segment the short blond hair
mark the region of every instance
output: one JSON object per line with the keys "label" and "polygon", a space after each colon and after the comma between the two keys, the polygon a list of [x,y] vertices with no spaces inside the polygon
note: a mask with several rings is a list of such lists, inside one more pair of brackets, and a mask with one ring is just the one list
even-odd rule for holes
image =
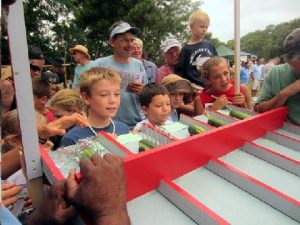
{"label": "short blond hair", "polygon": [[91,69],[82,73],[80,77],[80,82],[79,84],[81,93],[85,93],[87,96],[91,97],[91,91],[94,84],[98,81],[103,79],[110,80],[113,82],[121,84],[121,79],[118,73],[112,69],[99,67],[95,67]]}
{"label": "short blond hair", "polygon": [[210,18],[209,15],[205,12],[201,10],[196,10],[198,11],[195,11],[190,15],[189,20],[189,25],[192,26],[199,22],[204,22],[208,24],[209,26],[210,22]]}
{"label": "short blond hair", "polygon": [[140,39],[135,37],[133,42],[136,44],[137,44],[142,47],[140,48],[143,48],[143,41]]}
{"label": "short blond hair", "polygon": [[50,100],[49,105],[51,107],[55,107],[63,110],[69,112],[75,112],[84,111],[85,107],[86,107],[80,95],[75,91],[71,89],[63,89],[59,91],[54,95],[52,97]]}

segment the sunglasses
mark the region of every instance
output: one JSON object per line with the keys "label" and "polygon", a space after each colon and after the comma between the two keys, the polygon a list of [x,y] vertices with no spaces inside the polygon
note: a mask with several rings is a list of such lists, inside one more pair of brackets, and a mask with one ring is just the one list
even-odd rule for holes
{"label": "sunglasses", "polygon": [[36,71],[40,71],[43,69],[38,66],[30,64],[30,66],[31,70]]}

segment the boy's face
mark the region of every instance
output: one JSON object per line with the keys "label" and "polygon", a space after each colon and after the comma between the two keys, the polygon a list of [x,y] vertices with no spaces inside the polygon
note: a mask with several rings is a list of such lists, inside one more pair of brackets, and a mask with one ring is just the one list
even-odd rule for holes
{"label": "boy's face", "polygon": [[167,120],[170,114],[171,110],[170,99],[169,95],[165,94],[167,95],[157,95],[153,97],[151,102],[148,107],[144,106],[142,108],[145,114],[149,120],[153,125],[157,125],[159,126],[164,124]]}
{"label": "boy's face", "polygon": [[212,91],[219,93],[222,93],[227,91],[230,87],[230,72],[228,66],[225,62],[221,62],[220,64],[216,66],[212,66],[209,71],[208,82]]}
{"label": "boy's face", "polygon": [[46,96],[44,96],[40,98],[34,95],[33,94],[34,106],[35,110],[41,113],[42,114],[43,114],[46,108],[46,104],[48,100],[48,97]]}
{"label": "boy's face", "polygon": [[208,28],[209,24],[207,22],[203,21],[199,21],[195,23],[191,25],[190,24],[190,29],[192,34],[194,38],[198,39],[202,39],[206,35]]}
{"label": "boy's face", "polygon": [[121,34],[119,34],[115,39],[111,38],[110,41],[109,41],[114,50],[114,55],[116,55],[120,57],[127,58],[131,57],[133,45],[134,43],[134,35],[129,32]]}
{"label": "boy's face", "polygon": [[120,103],[120,83],[111,80],[104,79],[96,81],[92,87],[91,94],[90,98],[84,92],[82,96],[85,103],[86,104],[87,104],[90,109],[90,114],[93,114],[102,119],[104,119],[111,118],[115,116],[118,110]]}
{"label": "boy's face", "polygon": [[179,107],[179,106],[183,104],[184,93],[180,92],[173,92],[169,94],[171,103],[171,107],[174,109],[175,107],[175,109]]}

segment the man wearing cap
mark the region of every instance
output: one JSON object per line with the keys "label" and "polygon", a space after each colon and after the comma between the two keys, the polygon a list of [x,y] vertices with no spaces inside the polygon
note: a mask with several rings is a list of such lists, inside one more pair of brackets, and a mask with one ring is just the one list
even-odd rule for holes
{"label": "man wearing cap", "polygon": [[69,51],[72,55],[75,62],[78,63],[78,64],[75,69],[74,74],[74,78],[72,86],[73,89],[78,89],[78,87],[80,79],[80,75],[84,72],[94,67],[95,67],[95,61],[89,59],[91,58],[87,48],[85,46],[81,45],[75,45],[74,47],[69,49]]}
{"label": "man wearing cap", "polygon": [[141,106],[139,100],[139,95],[144,85],[147,84],[147,76],[143,65],[141,61],[137,59],[132,57],[132,52],[133,44],[135,36],[139,33],[139,29],[135,27],[132,27],[127,23],[123,21],[118,21],[113,24],[109,30],[110,35],[109,38],[109,43],[113,49],[113,55],[112,55],[95,60],[98,67],[112,68],[117,71],[121,78],[121,103],[117,114],[115,119],[124,123],[127,124],[130,129],[134,128],[136,124],[142,120],[141,111]]}
{"label": "man wearing cap", "polygon": [[156,82],[157,84],[161,84],[164,77],[170,74],[174,74],[174,69],[175,65],[179,62],[179,58],[181,49],[181,45],[180,42],[175,39],[167,39],[162,43],[160,47],[165,61],[165,65],[161,66],[158,70],[158,72],[156,78]]}
{"label": "man wearing cap", "polygon": [[284,42],[284,47],[285,57],[286,63],[273,67],[269,72],[267,76],[264,81],[264,85],[259,96],[255,106],[254,105],[255,110],[259,112],[263,112],[277,108],[283,106],[288,106],[288,113],[287,120],[295,124],[300,125],[300,58],[300,28],[295,28],[286,38]]}

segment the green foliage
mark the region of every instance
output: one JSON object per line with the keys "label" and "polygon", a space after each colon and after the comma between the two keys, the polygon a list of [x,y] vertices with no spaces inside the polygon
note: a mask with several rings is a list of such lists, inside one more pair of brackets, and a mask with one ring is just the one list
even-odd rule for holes
{"label": "green foliage", "polygon": [[[96,58],[111,54],[111,49],[108,43],[108,30],[112,23],[119,20],[123,20],[128,22],[133,26],[139,27],[141,31],[140,37],[144,42],[144,49],[146,53],[146,58],[157,63],[158,66],[162,64],[162,57],[159,48],[162,41],[170,37],[174,37],[183,43],[187,41],[190,37],[188,29],[188,19],[191,12],[200,8],[204,0],[138,0],[59,0],[23,0],[28,43],[39,46],[44,52],[47,59],[57,56],[64,57],[67,63],[71,62],[72,58],[68,52],[68,48],[77,44],[82,44],[87,46],[90,51],[92,58]],[[290,22],[280,24],[276,26],[272,25],[268,26],[265,30],[252,32],[241,38],[241,49],[258,55],[267,59],[282,54],[282,44],[285,37],[290,31],[297,27],[300,27],[300,18]],[[7,64],[9,63],[8,51],[5,51],[6,41],[6,37],[1,36],[2,52],[2,63]],[[218,39],[213,37],[211,33],[208,33],[206,38],[210,40],[217,46],[224,44]],[[233,41],[229,41],[226,46],[233,48]]]}
{"label": "green foliage", "polygon": [[[282,23],[277,25],[271,25],[267,26],[265,30],[258,30],[254,32],[249,33],[241,38],[241,50],[254,54],[261,58],[270,59],[277,56],[280,57],[283,55],[283,43],[286,37],[291,31],[300,26],[300,17],[289,22]],[[234,40],[230,40],[232,41],[228,41],[226,46],[233,49],[234,45]]]}

